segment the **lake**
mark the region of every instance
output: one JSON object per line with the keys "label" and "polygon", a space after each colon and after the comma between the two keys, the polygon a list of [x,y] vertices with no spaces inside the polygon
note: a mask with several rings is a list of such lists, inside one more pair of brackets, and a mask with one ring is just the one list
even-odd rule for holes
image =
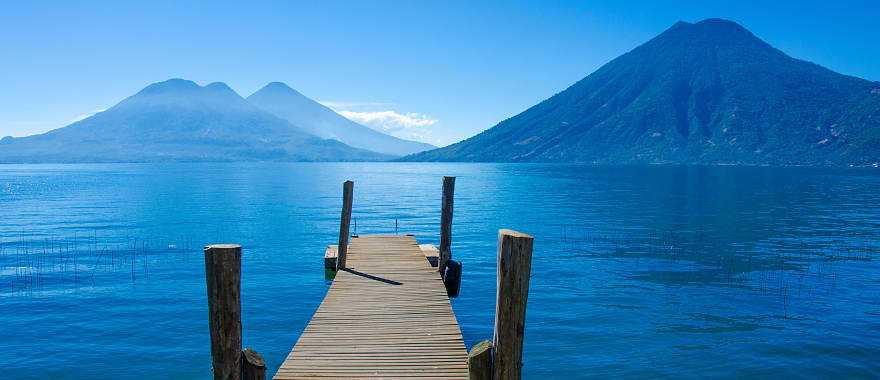
{"label": "lake", "polygon": [[612,167],[524,164],[297,163],[204,163],[194,164],[0,165],[0,360],[6,378],[211,378],[202,245],[230,241],[243,245],[242,295],[244,343],[263,354],[271,373],[281,363],[321,301],[328,286],[322,268],[324,247],[337,239],[343,180],[355,180],[353,226],[359,234],[396,232],[414,234],[421,243],[438,243],[442,175],[457,175],[452,254],[463,263],[461,295],[452,302],[467,345],[491,337],[494,313],[497,230],[510,227],[536,236],[527,316],[523,373],[526,378],[789,378],[880,377],[880,259],[880,169],[849,169],[730,167]]}

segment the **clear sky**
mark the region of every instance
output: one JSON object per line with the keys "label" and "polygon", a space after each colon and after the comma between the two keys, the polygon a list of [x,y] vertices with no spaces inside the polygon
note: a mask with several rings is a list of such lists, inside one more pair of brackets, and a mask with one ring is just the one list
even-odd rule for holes
{"label": "clear sky", "polygon": [[482,1],[262,2],[233,3],[166,1],[133,2],[107,1],[9,2],[0,7],[0,135],[21,136],[45,132],[112,105],[151,83],[179,76],[203,84],[222,80],[245,97],[270,81],[281,81],[352,118],[403,136],[443,145],[471,136],[566,88],[613,58],[641,44],[679,20],[694,22],[713,16],[734,20],[790,55],[820,64],[839,72],[880,81],[880,1],[761,1],[670,2],[666,1],[563,1],[497,2]]}

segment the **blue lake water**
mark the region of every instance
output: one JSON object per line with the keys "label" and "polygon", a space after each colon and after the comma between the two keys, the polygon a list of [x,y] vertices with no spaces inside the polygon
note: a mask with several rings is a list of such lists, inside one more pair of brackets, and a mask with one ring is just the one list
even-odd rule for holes
{"label": "blue lake water", "polygon": [[4,378],[210,378],[211,371],[202,245],[218,241],[243,244],[243,342],[263,354],[271,371],[283,360],[326,292],[321,261],[325,245],[336,242],[343,180],[355,180],[354,216],[358,233],[394,233],[397,218],[400,233],[413,233],[421,243],[437,243],[442,175],[457,175],[452,255],[463,263],[462,293],[452,303],[468,346],[491,336],[494,311],[496,234],[499,228],[513,228],[536,236],[527,318],[523,372],[526,378],[695,378],[880,377],[880,201],[880,171],[873,169],[745,168],[733,167],[603,167],[556,165],[360,163],[226,164],[0,165],[0,361]]}

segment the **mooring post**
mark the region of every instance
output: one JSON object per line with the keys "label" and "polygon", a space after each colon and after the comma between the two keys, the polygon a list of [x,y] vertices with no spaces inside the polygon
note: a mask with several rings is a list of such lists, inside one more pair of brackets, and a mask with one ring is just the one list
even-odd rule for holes
{"label": "mooring post", "polygon": [[453,208],[455,177],[449,176],[443,176],[441,216],[441,230],[438,265],[438,270],[443,274],[447,261],[452,258],[451,247],[452,230]]}
{"label": "mooring post", "polygon": [[512,379],[516,380],[521,378],[522,354],[526,308],[527,303],[533,242],[533,236],[510,230],[500,230],[498,235],[497,260],[497,294],[493,346],[493,358],[492,363],[494,379]]}
{"label": "mooring post", "polygon": [[241,380],[265,380],[266,365],[261,355],[257,352],[249,348],[242,352],[242,373]]}
{"label": "mooring post", "polygon": [[468,364],[469,380],[491,380],[493,375],[492,370],[492,342],[485,340],[474,345],[468,354]]}
{"label": "mooring post", "polygon": [[204,250],[207,290],[209,313],[209,323],[213,372],[215,380],[239,380],[241,376],[241,348],[242,338],[240,294],[241,266],[241,246],[234,244],[218,244],[206,246]]}
{"label": "mooring post", "polygon": [[346,261],[347,248],[349,240],[349,229],[351,218],[353,190],[353,182],[349,180],[344,182],[343,187],[343,204],[340,223],[340,227],[338,243],[337,269],[345,269]]}

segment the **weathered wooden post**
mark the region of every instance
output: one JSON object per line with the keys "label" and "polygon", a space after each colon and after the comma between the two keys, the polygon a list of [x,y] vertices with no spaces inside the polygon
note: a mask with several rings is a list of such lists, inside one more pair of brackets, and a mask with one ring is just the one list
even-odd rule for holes
{"label": "weathered wooden post", "polygon": [[248,348],[242,352],[242,380],[265,380],[266,365],[261,355],[252,349]]}
{"label": "weathered wooden post", "polygon": [[337,266],[338,250],[338,245],[328,245],[325,250],[324,259],[324,265],[325,269],[336,270]]}
{"label": "weathered wooden post", "polygon": [[441,230],[438,265],[438,270],[443,274],[447,261],[452,258],[451,247],[452,230],[453,208],[455,177],[445,176],[443,178],[442,196],[441,217]]}
{"label": "weathered wooden post", "polygon": [[516,380],[521,378],[522,354],[526,308],[527,303],[533,242],[533,236],[510,230],[500,230],[498,235],[497,268],[497,295],[493,345],[493,358],[492,363],[494,379],[512,379]]}
{"label": "weathered wooden post", "polygon": [[206,246],[204,250],[209,314],[209,322],[214,380],[239,380],[241,376],[241,318],[240,295],[241,263],[241,246],[234,244],[219,244]]}
{"label": "weathered wooden post", "polygon": [[491,380],[493,375],[492,370],[492,342],[485,340],[474,345],[468,354],[468,364],[469,380]]}
{"label": "weathered wooden post", "polygon": [[349,229],[351,218],[353,190],[353,182],[349,180],[344,182],[343,187],[343,204],[340,223],[338,246],[337,269],[345,269],[346,261],[347,248],[349,240]]}

